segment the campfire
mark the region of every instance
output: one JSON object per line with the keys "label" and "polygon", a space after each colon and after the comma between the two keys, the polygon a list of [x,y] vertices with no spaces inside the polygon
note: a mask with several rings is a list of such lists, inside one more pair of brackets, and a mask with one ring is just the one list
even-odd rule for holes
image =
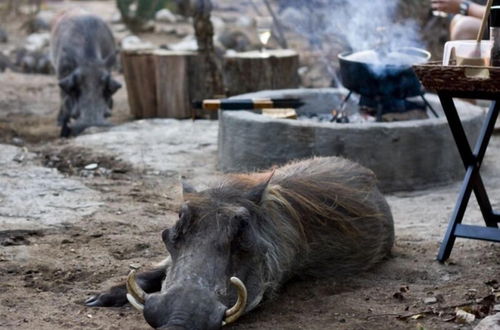
{"label": "campfire", "polygon": [[[423,89],[413,70],[411,65],[427,62],[431,54],[418,48],[406,47],[389,52],[371,50],[356,52],[347,52],[339,55],[340,73],[342,83],[350,91],[338,109],[334,109],[329,117],[331,121],[341,123],[371,121],[392,121],[429,118],[426,111],[428,108],[437,118],[437,114],[425,97]],[[351,113],[347,112],[345,108],[348,100],[352,97],[353,93],[359,94],[359,99],[357,112]]]}

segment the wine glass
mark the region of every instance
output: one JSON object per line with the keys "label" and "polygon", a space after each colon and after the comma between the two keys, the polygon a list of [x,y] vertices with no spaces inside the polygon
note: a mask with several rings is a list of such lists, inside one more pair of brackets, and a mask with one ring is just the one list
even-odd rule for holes
{"label": "wine glass", "polygon": [[432,11],[433,16],[446,18],[447,16],[448,18],[448,14],[446,12],[435,10]]}
{"label": "wine glass", "polygon": [[271,16],[259,16],[255,18],[256,22],[256,26],[259,39],[262,45],[261,52],[265,52],[265,48],[271,37],[272,33],[273,20]]}

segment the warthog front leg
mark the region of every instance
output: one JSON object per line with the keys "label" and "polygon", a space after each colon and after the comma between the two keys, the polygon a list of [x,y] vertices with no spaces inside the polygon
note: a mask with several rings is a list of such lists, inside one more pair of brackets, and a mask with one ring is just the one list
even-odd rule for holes
{"label": "warthog front leg", "polygon": [[[93,296],[89,298],[85,301],[85,305],[91,307],[117,307],[125,305],[128,302],[126,296],[127,293],[126,284],[115,286],[106,291]],[[138,274],[137,277],[137,282],[139,285],[145,292],[150,293],[161,291],[162,282],[165,277],[167,267],[163,264],[161,268],[156,269]]]}

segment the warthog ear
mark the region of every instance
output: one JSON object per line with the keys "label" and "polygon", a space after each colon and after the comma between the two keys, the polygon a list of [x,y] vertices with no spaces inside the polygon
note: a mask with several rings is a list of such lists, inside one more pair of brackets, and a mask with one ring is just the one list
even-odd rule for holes
{"label": "warthog ear", "polygon": [[105,96],[110,96],[117,92],[116,91],[122,87],[121,83],[115,80],[111,77],[111,73],[107,72],[103,72],[101,78],[101,79],[104,83],[105,87]]}
{"label": "warthog ear", "polygon": [[112,95],[118,91],[122,86],[119,82],[110,77],[107,84],[107,91]]}
{"label": "warthog ear", "polygon": [[246,194],[246,198],[257,204],[260,204],[262,200],[264,194],[273,176],[274,176],[275,171],[273,168],[273,170],[266,179],[266,180],[254,187]]}

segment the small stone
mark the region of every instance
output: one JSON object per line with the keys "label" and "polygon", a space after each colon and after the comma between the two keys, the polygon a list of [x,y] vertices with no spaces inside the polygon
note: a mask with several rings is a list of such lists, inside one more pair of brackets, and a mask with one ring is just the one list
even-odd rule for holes
{"label": "small stone", "polygon": [[133,263],[129,265],[129,268],[135,270],[139,270],[137,269],[141,268],[141,264],[135,263]]}
{"label": "small stone", "polygon": [[96,163],[92,163],[87,165],[83,168],[86,170],[94,170],[98,168],[98,164]]}
{"label": "small stone", "polygon": [[428,297],[430,298],[425,298],[424,301],[424,303],[428,305],[437,303],[438,301],[439,300],[435,297]]}
{"label": "small stone", "polygon": [[462,324],[469,324],[475,321],[475,315],[467,312],[461,309],[458,309],[456,312],[456,322]]}
{"label": "small stone", "polygon": [[500,312],[500,304],[496,304],[498,305],[494,305],[493,310],[493,311]]}
{"label": "small stone", "polygon": [[20,146],[24,146],[25,143],[24,140],[18,137],[13,137],[11,142],[12,142],[13,145]]}
{"label": "small stone", "polygon": [[177,17],[169,10],[165,8],[158,11],[155,16],[155,20],[160,22],[171,23],[176,23],[177,21]]}
{"label": "small stone", "polygon": [[142,40],[138,37],[134,35],[130,35],[125,37],[121,40],[121,48],[125,50],[130,50],[149,49],[153,49],[157,47],[153,44]]}

